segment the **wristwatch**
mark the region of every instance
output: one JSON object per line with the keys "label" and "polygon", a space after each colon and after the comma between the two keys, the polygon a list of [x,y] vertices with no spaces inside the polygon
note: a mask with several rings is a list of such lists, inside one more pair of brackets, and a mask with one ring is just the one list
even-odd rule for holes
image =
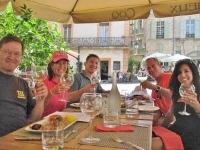
{"label": "wristwatch", "polygon": [[159,86],[158,85],[155,91],[157,94],[161,89],[161,87]]}

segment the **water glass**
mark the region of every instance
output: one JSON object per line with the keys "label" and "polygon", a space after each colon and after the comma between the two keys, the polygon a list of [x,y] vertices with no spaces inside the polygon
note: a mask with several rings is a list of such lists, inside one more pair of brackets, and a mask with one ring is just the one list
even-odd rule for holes
{"label": "water glass", "polygon": [[107,108],[104,108],[103,117],[103,123],[105,127],[114,128],[119,125],[120,121],[120,116],[119,118],[120,114],[119,110],[115,110]]}
{"label": "water glass", "polygon": [[45,150],[58,149],[58,150],[63,148],[64,146],[64,132],[63,125],[58,125],[55,130],[51,130],[49,129],[49,125],[43,125],[42,130],[42,146],[43,150]]}
{"label": "water glass", "polygon": [[125,105],[126,109],[126,116],[129,118],[134,118],[137,114],[138,116],[138,100],[127,100],[125,101],[126,107]]}

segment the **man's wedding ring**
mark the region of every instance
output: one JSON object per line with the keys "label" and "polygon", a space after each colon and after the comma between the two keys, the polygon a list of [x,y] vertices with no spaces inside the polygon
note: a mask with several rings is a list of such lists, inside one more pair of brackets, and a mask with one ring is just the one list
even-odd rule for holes
{"label": "man's wedding ring", "polygon": [[188,102],[193,103],[193,101],[191,100]]}

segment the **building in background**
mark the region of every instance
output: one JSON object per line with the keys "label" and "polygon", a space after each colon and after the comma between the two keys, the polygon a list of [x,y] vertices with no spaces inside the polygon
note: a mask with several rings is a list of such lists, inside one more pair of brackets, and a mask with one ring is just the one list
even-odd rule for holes
{"label": "building in background", "polygon": [[180,16],[164,18],[155,18],[153,14],[151,14],[148,19],[145,20],[145,28],[146,50],[146,56],[156,52],[171,54],[179,54],[184,55],[189,57],[197,63],[198,66],[198,61],[200,61],[200,14],[194,15]]}
{"label": "building in background", "polygon": [[126,72],[128,68],[128,64],[129,50],[131,46],[131,41],[130,32],[129,21],[108,22],[104,23],[77,24],[74,24],[71,20],[68,24],[62,24],[61,31],[66,42],[68,47],[75,52],[80,54],[78,59],[72,58],[71,63],[76,69],[76,62],[80,62],[84,63],[87,56],[92,53],[99,56],[101,62],[99,71],[100,71],[102,76],[102,80],[107,80],[114,70],[119,71]]}
{"label": "building in background", "polygon": [[128,68],[128,59],[131,55],[136,60],[141,61],[143,57],[147,56],[153,53],[157,52],[169,54],[179,54],[184,55],[189,57],[196,62],[198,66],[200,63],[200,14],[195,15],[181,16],[162,18],[155,18],[152,11],[148,19],[143,19],[126,21],[110,22],[101,23],[83,24],[74,24],[71,19],[67,24],[62,25],[60,30],[63,35],[63,37],[67,43],[67,46],[72,50],[80,54],[78,59],[72,59],[71,63],[76,69],[76,62],[84,62],[88,54],[92,53],[97,54],[100,58],[101,62],[101,66],[100,71],[104,80],[108,79],[106,78],[111,75],[114,70],[117,71],[126,72]]}

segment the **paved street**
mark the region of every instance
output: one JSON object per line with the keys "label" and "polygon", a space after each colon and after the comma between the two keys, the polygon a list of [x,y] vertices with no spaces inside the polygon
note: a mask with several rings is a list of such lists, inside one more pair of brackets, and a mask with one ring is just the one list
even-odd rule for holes
{"label": "paved street", "polygon": [[[119,82],[117,83],[119,91],[120,93],[122,90],[127,91],[130,93],[131,92],[135,89],[135,87],[139,85],[140,83],[135,75],[134,77],[133,75],[132,81],[130,82],[119,83]],[[111,90],[112,84],[113,83],[102,83],[101,81],[101,87],[102,85],[103,89],[107,90]],[[151,94],[151,90],[146,89],[148,90],[146,91],[150,94]],[[155,83],[155,81],[150,81],[153,83]]]}
{"label": "paved street", "polygon": [[[139,81],[138,83],[119,83],[117,84],[119,91],[119,92],[123,90],[126,91],[130,92],[129,93],[135,89],[135,87],[139,85]],[[113,83],[101,83],[101,85],[103,88],[103,89],[107,90],[111,90],[112,84]],[[147,91],[150,95],[151,91],[151,90],[147,90]]]}

